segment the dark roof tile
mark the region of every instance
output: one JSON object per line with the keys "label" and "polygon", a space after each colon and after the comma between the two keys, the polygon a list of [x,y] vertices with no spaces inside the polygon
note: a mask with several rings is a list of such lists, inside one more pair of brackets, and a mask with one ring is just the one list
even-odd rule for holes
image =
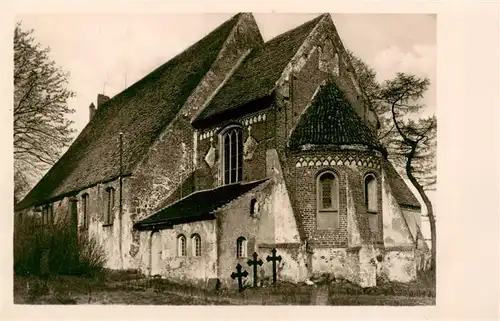
{"label": "dark roof tile", "polygon": [[133,226],[138,229],[144,229],[155,226],[169,224],[178,224],[191,221],[213,218],[212,213],[216,210],[260,185],[267,180],[262,180],[248,183],[240,183],[225,185],[214,189],[199,191],[191,194],[174,203],[169,205],[137,223]]}
{"label": "dark roof tile", "polygon": [[386,160],[383,163],[383,169],[385,173],[391,189],[392,193],[399,205],[411,207],[419,209],[421,208],[421,204],[411,190],[404,180],[399,174],[394,167],[390,161]]}
{"label": "dark roof tile", "polygon": [[130,173],[134,167],[161,132],[175,117],[192,91],[196,88],[217,57],[225,41],[238,21],[240,13],[224,23],[199,41],[122,92],[103,104],[67,151],[49,171],[15,208],[22,209],[98,183],[116,178],[120,173],[119,160],[120,156],[119,141],[119,132],[123,130],[123,161],[122,174]]}
{"label": "dark roof tile", "polygon": [[249,54],[226,83],[214,97],[208,105],[197,117],[193,122],[194,125],[204,120],[210,119],[216,115],[241,107],[248,103],[270,95],[288,63],[289,63],[308,36],[316,25],[323,17],[322,15],[274,38],[263,44],[261,48],[255,49]]}
{"label": "dark roof tile", "polygon": [[378,142],[374,134],[357,114],[345,97],[343,93],[333,81],[329,81],[320,87],[311,104],[302,115],[296,127],[291,136],[289,145],[291,149],[298,149],[304,145],[338,145],[359,144],[382,150],[382,146]]}

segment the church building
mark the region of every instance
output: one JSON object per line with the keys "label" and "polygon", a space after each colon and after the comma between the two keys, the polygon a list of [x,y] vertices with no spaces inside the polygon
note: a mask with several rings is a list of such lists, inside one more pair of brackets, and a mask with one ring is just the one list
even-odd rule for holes
{"label": "church building", "polygon": [[[388,160],[386,151],[376,138],[377,116],[368,103],[330,15],[325,13],[264,43],[253,14],[240,12],[193,45],[112,98],[99,94],[96,105],[89,106],[90,120],[69,149],[16,207],[16,213],[39,213],[46,223],[61,219],[71,220],[79,237],[93,235],[103,247],[107,256],[107,269],[138,269],[144,274],[202,286],[212,279],[218,279],[223,287],[237,286],[231,275],[238,263],[250,272],[247,261],[255,251],[264,261],[274,248],[282,258],[278,267],[280,280],[298,283],[318,274],[329,273],[367,287],[375,286],[379,276],[406,283],[415,279],[420,257],[427,249],[420,231],[421,205]],[[265,276],[271,276],[271,264],[266,262],[260,268]]]}

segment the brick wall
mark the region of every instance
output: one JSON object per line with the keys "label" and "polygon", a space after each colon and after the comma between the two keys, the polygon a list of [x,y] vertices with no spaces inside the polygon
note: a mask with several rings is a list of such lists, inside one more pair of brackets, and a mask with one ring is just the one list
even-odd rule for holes
{"label": "brick wall", "polygon": [[[355,203],[355,212],[356,222],[361,233],[369,236],[367,241],[381,243],[383,239],[382,208],[382,197],[381,182],[377,159],[373,154],[356,151],[324,152],[306,152],[289,155],[287,165],[290,178],[288,183],[295,210],[303,228],[305,235],[313,247],[348,247],[347,188],[348,183]],[[331,171],[337,174],[339,187],[339,228],[332,230],[324,230],[318,229],[317,218],[317,176],[324,171]],[[377,230],[372,232],[370,228],[368,215],[364,203],[364,176],[368,173],[372,173],[377,177],[378,193],[378,207],[379,211],[377,215],[379,222]],[[329,158],[333,160],[342,158],[344,163],[350,159],[357,165],[350,164],[346,165],[331,165],[331,161],[327,166],[323,163]],[[306,158],[308,163],[303,167]],[[351,179],[347,181],[349,172]],[[361,166],[356,164],[361,160]],[[315,162],[311,166],[310,162]]]}
{"label": "brick wall", "polygon": [[[217,277],[217,267],[216,263],[217,259],[216,234],[215,232],[216,224],[216,220],[208,220],[177,225],[175,225],[170,229],[166,229],[155,232],[158,233],[155,238],[150,230],[141,232],[140,246],[141,250],[138,255],[138,265],[142,273],[148,275],[153,274],[159,274],[172,280],[180,282],[193,284],[199,286],[205,286],[209,278]],[[201,244],[201,256],[193,256],[193,241],[192,236],[196,234],[200,236]],[[184,235],[186,239],[186,256],[179,256],[177,244],[179,235]]]}

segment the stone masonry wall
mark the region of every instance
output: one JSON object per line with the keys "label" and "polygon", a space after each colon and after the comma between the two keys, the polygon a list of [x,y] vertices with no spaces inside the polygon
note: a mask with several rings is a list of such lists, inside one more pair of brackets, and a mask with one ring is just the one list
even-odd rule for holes
{"label": "stone masonry wall", "polygon": [[[199,286],[205,286],[208,279],[216,277],[217,273],[216,220],[208,220],[176,225],[169,229],[164,229],[154,233],[159,233],[159,238],[153,238],[153,233],[152,231],[144,231],[140,232],[140,250],[138,254],[139,267],[142,273],[146,275],[151,275],[152,269],[163,277],[179,282],[193,284]],[[193,256],[193,243],[192,236],[195,234],[199,235],[201,240],[201,256]],[[183,234],[186,238],[186,256],[179,256],[177,238]],[[152,244],[152,242],[158,242],[161,244]],[[153,259],[154,255],[160,256]],[[158,265],[152,268],[152,264]]]}

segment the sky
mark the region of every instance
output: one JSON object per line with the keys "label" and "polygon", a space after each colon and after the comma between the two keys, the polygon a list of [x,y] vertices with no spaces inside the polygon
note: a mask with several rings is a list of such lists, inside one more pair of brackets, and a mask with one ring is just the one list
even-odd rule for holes
{"label": "sky", "polygon": [[[22,22],[23,29],[34,28],[34,38],[43,46],[51,48],[51,58],[63,69],[70,72],[68,87],[76,93],[75,97],[70,99],[68,103],[76,112],[69,117],[74,121],[74,127],[79,134],[88,121],[90,102],[96,103],[97,93],[103,93],[112,97],[120,92],[197,41],[233,15],[227,14],[125,15],[20,15],[15,19]],[[375,70],[380,81],[393,77],[396,72],[405,72],[429,78],[430,86],[422,101],[426,106],[422,116],[430,116],[436,112],[436,16],[432,14],[340,14],[330,13],[345,47],[353,52]],[[253,14],[265,41],[318,16],[319,14]],[[434,204],[435,193],[429,194]]]}

